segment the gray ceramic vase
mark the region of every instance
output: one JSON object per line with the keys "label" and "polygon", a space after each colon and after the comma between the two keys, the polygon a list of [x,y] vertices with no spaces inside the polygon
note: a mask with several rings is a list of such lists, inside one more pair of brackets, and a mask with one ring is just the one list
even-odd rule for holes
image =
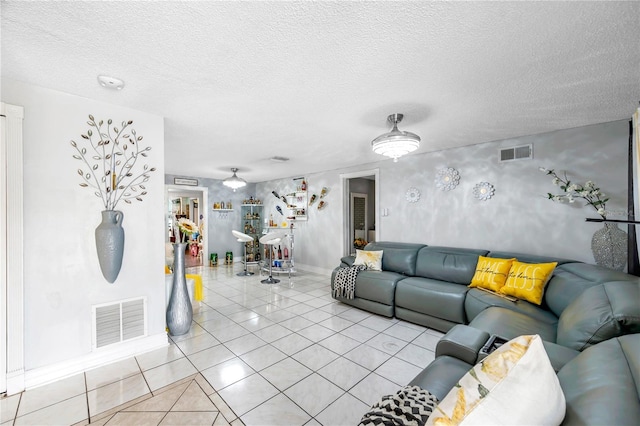
{"label": "gray ceramic vase", "polygon": [[593,255],[597,265],[620,271],[624,269],[627,259],[627,243],[628,245],[627,233],[620,229],[616,223],[605,222],[604,227],[596,231],[592,238],[591,246]]}
{"label": "gray ceramic vase", "polygon": [[101,270],[104,277],[109,283],[113,283],[116,279],[120,271],[122,264],[125,235],[122,227],[123,215],[122,211],[108,210],[101,211],[102,217],[102,221],[95,231],[95,238],[97,253]]}
{"label": "gray ceramic vase", "polygon": [[169,330],[170,335],[175,336],[186,334],[190,330],[193,314],[193,310],[188,291],[185,273],[185,259],[186,243],[176,243],[174,246],[174,265],[171,290],[171,293],[166,313],[166,324]]}

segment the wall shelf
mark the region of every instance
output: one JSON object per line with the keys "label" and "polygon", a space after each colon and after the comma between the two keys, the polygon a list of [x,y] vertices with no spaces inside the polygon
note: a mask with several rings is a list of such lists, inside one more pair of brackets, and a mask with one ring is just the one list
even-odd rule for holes
{"label": "wall shelf", "polygon": [[234,209],[214,209],[216,208],[212,209],[214,212],[218,212],[218,217],[222,219],[227,218],[229,213],[234,211],[232,210]]}
{"label": "wall shelf", "polygon": [[588,222],[600,222],[617,223],[628,224],[633,225],[640,224],[640,221],[630,220],[626,220],[606,219],[586,218],[587,223]]}

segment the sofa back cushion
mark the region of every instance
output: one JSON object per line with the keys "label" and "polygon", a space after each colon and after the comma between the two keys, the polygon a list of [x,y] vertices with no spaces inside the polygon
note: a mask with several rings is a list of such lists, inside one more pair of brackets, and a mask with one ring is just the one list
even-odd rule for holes
{"label": "sofa back cushion", "polygon": [[569,304],[570,304],[585,290],[594,286],[608,282],[617,281],[636,281],[638,278],[634,276],[595,265],[577,262],[559,264],[556,268],[552,277],[547,286],[545,293],[545,305],[559,317]]}
{"label": "sofa back cushion", "polygon": [[399,273],[410,276],[414,276],[416,269],[416,260],[419,250],[426,246],[421,244],[390,242],[371,242],[365,248],[365,250],[383,251],[382,262],[382,270]]}
{"label": "sofa back cushion", "polygon": [[471,249],[444,247],[428,246],[423,248],[419,251],[416,266],[416,276],[428,278],[465,285],[470,284],[475,272],[479,257],[487,254],[486,250]]}
{"label": "sofa back cushion", "polygon": [[557,333],[557,343],[579,351],[603,341],[626,334],[640,333],[640,280],[636,281],[611,282],[591,287],[578,296],[564,311],[559,319]]}

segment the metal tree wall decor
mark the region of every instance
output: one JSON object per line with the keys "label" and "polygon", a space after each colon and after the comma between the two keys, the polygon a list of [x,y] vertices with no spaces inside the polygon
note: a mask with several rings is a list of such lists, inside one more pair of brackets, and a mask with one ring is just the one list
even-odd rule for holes
{"label": "metal tree wall decor", "polygon": [[121,268],[124,245],[124,231],[122,227],[123,213],[114,209],[121,200],[129,204],[134,200],[141,201],[147,193],[145,184],[156,169],[143,162],[152,147],[140,147],[143,137],[138,135],[132,127],[133,121],[124,121],[117,127],[110,118],[105,124],[103,120],[96,121],[93,116],[89,114],[89,129],[81,136],[83,141],[77,142],[72,139],[71,144],[77,152],[73,157],[84,164],[76,172],[83,178],[79,186],[95,189],[94,194],[102,200],[104,207],[102,214],[102,222],[95,230],[96,245],[101,271],[108,282],[113,283],[117,277]]}

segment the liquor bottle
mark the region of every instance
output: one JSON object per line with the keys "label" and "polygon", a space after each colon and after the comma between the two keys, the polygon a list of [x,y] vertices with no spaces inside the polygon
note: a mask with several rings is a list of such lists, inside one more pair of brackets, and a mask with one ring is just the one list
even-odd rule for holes
{"label": "liquor bottle", "polygon": [[282,258],[282,252],[281,247],[279,244],[277,253],[278,255],[278,259],[281,260]]}
{"label": "liquor bottle", "polygon": [[289,256],[289,252],[287,247],[285,245],[284,252],[284,259],[287,260],[288,260]]}
{"label": "liquor bottle", "polygon": [[306,181],[303,179],[301,186],[301,191],[306,191],[307,187]]}

